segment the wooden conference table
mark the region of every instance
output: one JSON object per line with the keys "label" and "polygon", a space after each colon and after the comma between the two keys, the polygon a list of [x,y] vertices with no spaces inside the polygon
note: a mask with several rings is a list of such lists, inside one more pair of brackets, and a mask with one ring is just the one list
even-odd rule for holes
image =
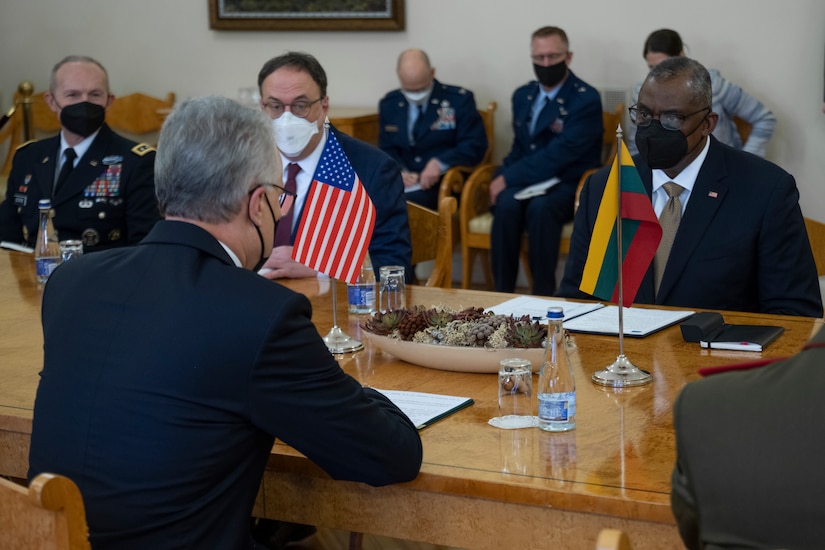
{"label": "wooden conference table", "polygon": [[[497,414],[496,375],[448,372],[415,366],[395,359],[367,343],[364,351],[339,359],[343,369],[366,385],[383,388],[473,397],[476,404],[421,430],[425,459],[419,476],[413,482],[375,489],[360,483],[334,481],[299,453],[279,442],[274,446],[254,512],[267,517],[453,546],[484,549],[517,548],[593,549],[598,531],[607,526],[627,531],[636,550],[680,547],[678,534],[669,506],[670,476],[675,457],[671,410],[676,395],[686,382],[697,379],[696,368],[796,353],[822,324],[822,319],[725,313],[728,323],[781,324],[787,331],[762,354],[701,349],[683,341],[677,326],[643,339],[625,339],[625,353],[630,359],[653,374],[655,381],[644,387],[621,391],[602,389],[590,382],[590,375],[613,361],[618,353],[618,338],[575,334],[577,349],[572,356],[578,391],[577,429],[569,433],[551,434],[535,429],[502,431],[486,423]],[[32,256],[0,249],[0,475],[26,476],[34,397],[42,362],[42,335],[39,318],[42,292],[36,287]],[[407,304],[489,307],[513,296],[479,291],[433,289],[411,286]],[[315,324],[323,336],[331,327],[331,298],[323,280],[307,279],[285,283],[312,298]],[[344,289],[339,286],[338,323],[350,336],[361,338],[360,317],[347,315]]]}

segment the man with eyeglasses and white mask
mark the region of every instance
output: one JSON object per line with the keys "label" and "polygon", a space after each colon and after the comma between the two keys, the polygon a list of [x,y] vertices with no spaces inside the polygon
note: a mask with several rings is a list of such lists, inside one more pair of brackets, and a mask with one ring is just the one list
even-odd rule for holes
{"label": "man with eyeglasses and white mask", "polygon": [[272,120],[277,145],[282,158],[285,187],[297,194],[292,216],[287,216],[281,224],[272,253],[260,273],[269,279],[310,277],[317,276],[316,272],[292,259],[292,246],[307,195],[326,142],[328,132],[333,132],[375,206],[376,218],[369,253],[376,275],[382,265],[405,265],[408,278],[412,276],[410,233],[400,169],[396,162],[379,149],[344,134],[328,124],[329,99],[327,95],[327,78],[324,70],[315,57],[303,52],[289,52],[265,62],[258,76],[262,108]]}
{"label": "man with eyeglasses and white mask", "polygon": [[[635,141],[640,153],[633,158],[664,232],[655,258],[636,295],[637,303],[704,309],[714,309],[821,317],[823,311],[815,264],[799,204],[799,193],[793,177],[775,164],[723,144],[712,135],[718,115],[712,111],[711,77],[703,65],[686,57],[670,57],[652,68],[640,91],[638,103],[630,109],[631,120],[637,127]],[[579,290],[594,226],[610,169],[606,167],[589,178],[583,188],[576,216],[565,273],[558,295],[573,298],[593,298]]]}

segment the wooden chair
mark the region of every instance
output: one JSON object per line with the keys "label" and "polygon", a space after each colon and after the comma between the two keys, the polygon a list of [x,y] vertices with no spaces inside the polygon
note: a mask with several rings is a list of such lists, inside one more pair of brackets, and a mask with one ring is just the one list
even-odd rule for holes
{"label": "wooden chair", "polygon": [[[438,200],[440,205],[441,199],[446,197],[461,194],[466,179],[477,166],[456,166],[447,170],[443,176],[440,183]],[[484,157],[479,165],[492,162],[494,146],[494,116],[497,109],[497,102],[491,100],[487,106],[487,110],[478,110],[484,123],[488,144],[487,150]]]}
{"label": "wooden chair", "polygon": [[107,110],[106,115],[106,122],[117,131],[123,131],[133,134],[145,134],[159,131],[166,117],[173,107],[176,99],[176,94],[172,92],[168,93],[165,98],[160,99],[137,92],[116,98]]}
{"label": "wooden chair", "polygon": [[747,142],[747,140],[752,130],[752,124],[739,117],[735,115],[732,118],[743,144]]}
{"label": "wooden chair", "polygon": [[602,529],[598,536],[596,544],[596,550],[632,550],[632,546],[626,533],[620,530],[612,529]]}
{"label": "wooden chair", "polygon": [[407,202],[408,213],[412,242],[412,265],[427,261],[435,260],[435,265],[432,272],[425,285],[429,287],[452,288],[452,274],[453,214],[456,210],[456,198],[449,196],[440,200],[438,213],[434,211],[411,202]]}
{"label": "wooden chair", "polygon": [[817,270],[817,275],[821,277],[825,275],[825,224],[812,219],[805,217],[804,220],[815,262]]}
{"label": "wooden chair", "polygon": [[64,476],[43,473],[34,478],[27,489],[0,477],[0,540],[3,548],[20,548],[66,550],[86,550],[91,548],[88,538],[88,528],[82,496],[76,484]]}
{"label": "wooden chair", "polygon": [[[487,285],[491,287],[492,279],[489,258],[489,251],[491,247],[490,234],[493,218],[489,210],[489,185],[499,166],[491,164],[482,164],[471,174],[464,185],[459,206],[459,222],[462,251],[462,288],[469,288],[475,259],[480,251],[484,254],[483,263]],[[603,112],[602,164],[607,164],[612,160],[618,147],[616,139],[616,129],[623,117],[624,105],[619,103],[613,112]],[[559,254],[567,254],[569,250],[569,242],[572,231],[572,221],[563,228]],[[527,259],[527,240],[525,234],[521,248],[522,262],[529,281],[530,277]],[[584,173],[579,182],[576,194],[576,206],[578,206],[578,196],[588,176],[598,169],[591,169]]]}
{"label": "wooden chair", "polygon": [[[53,112],[46,102],[44,92],[34,93],[32,83],[22,82],[14,96],[15,110],[11,118],[0,133],[0,143],[9,138],[9,146],[6,158],[0,170],[0,174],[7,175],[11,168],[12,159],[17,148],[28,139],[33,139],[57,134],[61,127],[57,114]],[[139,93],[135,93],[116,98],[106,111],[106,121],[115,131],[130,133],[126,137],[136,140],[140,135],[159,131],[167,113],[172,109],[176,97],[175,93],[171,92],[163,99],[159,99]],[[26,136],[24,117],[27,103],[31,110],[31,128]]]}
{"label": "wooden chair", "polygon": [[[624,104],[618,104],[613,112],[603,112],[602,162],[602,166],[612,163],[616,155],[618,148],[618,144],[616,133],[618,126],[622,121],[624,112]],[[563,227],[560,245],[560,255],[568,255],[573,227],[572,220]],[[599,169],[594,168],[586,171],[580,179],[575,196],[574,211],[578,209],[580,193],[587,178]]]}

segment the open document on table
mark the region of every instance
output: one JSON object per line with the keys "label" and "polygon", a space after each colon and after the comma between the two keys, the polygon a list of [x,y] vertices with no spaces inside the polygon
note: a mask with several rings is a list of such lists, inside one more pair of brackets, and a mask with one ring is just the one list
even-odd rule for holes
{"label": "open document on table", "polygon": [[451,396],[418,392],[374,389],[388,397],[413,423],[417,429],[422,429],[445,417],[473,404],[473,398]]}
{"label": "open document on table", "polygon": [[[644,337],[677,323],[692,316],[695,312],[683,310],[669,310],[634,308],[623,308],[623,332],[625,336],[634,337]],[[619,331],[618,306],[607,306],[564,323],[564,328],[572,332],[578,332],[609,335],[618,335]]]}
{"label": "open document on table", "polygon": [[521,296],[506,301],[490,308],[495,314],[510,315],[517,317],[528,315],[534,319],[546,322],[547,309],[550,307],[562,307],[564,315],[563,321],[568,321],[574,318],[604,307],[602,303],[582,303],[570,302],[540,298],[529,296]]}
{"label": "open document on table", "polygon": [[[548,307],[562,307],[564,312],[563,323],[564,327],[572,332],[580,332],[609,335],[618,335],[618,307],[595,302],[571,302],[526,296],[520,296],[488,308],[496,314],[512,315],[518,317],[529,314],[533,319],[546,322],[546,312]],[[643,337],[674,324],[693,315],[695,311],[633,308],[623,308],[623,331],[625,336],[636,337]]]}

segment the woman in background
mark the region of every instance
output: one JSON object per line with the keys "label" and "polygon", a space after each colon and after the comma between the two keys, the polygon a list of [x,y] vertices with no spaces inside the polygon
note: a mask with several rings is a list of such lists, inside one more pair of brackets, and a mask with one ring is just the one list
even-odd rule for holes
{"label": "woman in background", "polygon": [[[718,70],[708,68],[711,77],[712,91],[712,109],[719,117],[713,135],[720,141],[730,146],[764,157],[767,144],[773,133],[776,123],[776,119],[772,112],[756,98],[747,94],[738,86],[724,79]],[[685,55],[683,44],[680,36],[675,30],[661,29],[650,34],[644,43],[643,56],[650,69],[668,57]],[[744,145],[733,119],[734,115],[753,125]],[[626,143],[632,155],[638,153],[635,143],[636,126],[630,123]],[[638,83],[634,89],[632,104],[637,102],[642,83]]]}

